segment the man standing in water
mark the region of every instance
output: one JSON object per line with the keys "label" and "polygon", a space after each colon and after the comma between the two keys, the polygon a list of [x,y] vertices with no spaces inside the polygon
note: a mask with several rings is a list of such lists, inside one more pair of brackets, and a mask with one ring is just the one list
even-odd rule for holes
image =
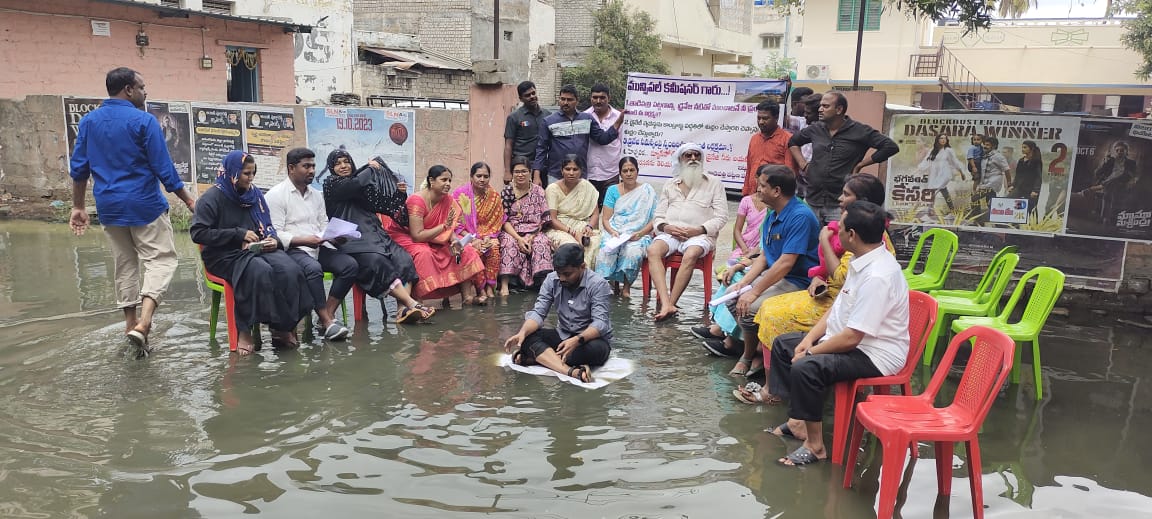
{"label": "man standing in water", "polygon": [[73,205],[69,223],[76,236],[82,235],[90,224],[85,202],[88,180],[94,178],[93,193],[99,217],[112,246],[117,304],[124,314],[127,340],[136,348],[138,357],[146,356],[151,350],[148,340],[156,307],[171,281],[178,263],[175,251],[167,199],[160,189],[159,183],[182,200],[191,212],[194,208],[194,202],[178,175],[165,144],[164,134],[156,118],[144,110],[147,95],[143,77],[132,69],[121,67],[107,73],[106,86],[109,97],[100,107],[81,118],[70,164],[70,175],[73,180]]}

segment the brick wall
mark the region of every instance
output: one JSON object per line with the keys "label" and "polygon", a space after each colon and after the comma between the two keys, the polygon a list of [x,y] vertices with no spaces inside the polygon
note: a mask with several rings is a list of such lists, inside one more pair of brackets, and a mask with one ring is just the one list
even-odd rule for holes
{"label": "brick wall", "polygon": [[417,35],[421,48],[470,62],[472,47],[471,33],[472,25],[472,11],[470,2],[429,0],[419,1],[355,0],[353,4],[354,14],[354,29],[358,30]]}
{"label": "brick wall", "polygon": [[538,98],[545,104],[549,105],[554,103],[559,90],[559,83],[562,79],[556,54],[556,46],[551,44],[541,46],[534,54],[531,61],[530,78],[536,85]]}
{"label": "brick wall", "polygon": [[425,98],[453,99],[467,101],[469,88],[473,82],[473,73],[469,71],[426,69],[414,72],[410,71],[396,71],[396,76],[389,76],[387,67],[361,63],[356,66],[356,74],[360,82],[360,92],[362,96],[385,95]]}
{"label": "brick wall", "polygon": [[[224,56],[225,47],[216,40],[252,43],[260,46],[261,102],[294,103],[294,43],[292,34],[285,34],[281,28],[255,23],[228,21],[198,16],[187,18],[158,18],[154,12],[146,9],[80,0],[40,0],[33,2],[18,0],[0,0],[0,8],[13,10],[2,13],[4,30],[0,34],[0,63],[4,63],[4,74],[0,76],[0,98],[16,98],[27,95],[53,94],[104,97],[106,93],[103,79],[107,71],[119,66],[127,66],[139,71],[145,78],[149,94],[155,99],[182,99],[204,101],[226,101],[227,68]],[[92,19],[111,21],[111,37],[91,36]],[[141,53],[134,40],[142,22],[150,41]],[[204,52],[215,59],[215,66],[207,71],[200,68],[200,60]]]}
{"label": "brick wall", "polygon": [[556,0],[554,5],[556,16],[556,38],[557,58],[560,64],[566,67],[579,65],[587,51],[595,44],[594,13],[604,4],[604,0]]}

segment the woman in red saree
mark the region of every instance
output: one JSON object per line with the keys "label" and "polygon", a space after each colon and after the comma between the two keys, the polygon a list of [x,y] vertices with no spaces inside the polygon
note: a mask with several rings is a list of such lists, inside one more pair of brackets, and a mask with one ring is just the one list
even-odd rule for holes
{"label": "woman in red saree", "polygon": [[452,196],[462,209],[463,217],[457,231],[460,235],[472,234],[476,237],[469,244],[479,253],[485,268],[481,296],[487,298],[495,297],[495,288],[499,273],[501,257],[499,238],[500,231],[506,219],[503,205],[499,194],[490,187],[491,169],[485,162],[477,162],[470,167],[470,182],[454,190]]}
{"label": "woman in red saree", "polygon": [[387,219],[386,228],[393,240],[411,255],[420,278],[412,294],[419,299],[446,298],[459,292],[465,304],[483,304],[487,298],[476,299],[476,289],[483,281],[484,265],[474,248],[461,245],[456,229],[460,223],[463,213],[458,203],[450,196],[452,173],[445,166],[437,165],[430,168],[422,190],[410,196],[406,203],[409,216],[409,227],[403,227],[391,219]]}

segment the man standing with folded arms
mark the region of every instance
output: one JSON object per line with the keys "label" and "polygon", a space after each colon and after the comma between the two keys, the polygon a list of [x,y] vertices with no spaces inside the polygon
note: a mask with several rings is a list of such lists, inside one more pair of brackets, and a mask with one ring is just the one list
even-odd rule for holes
{"label": "man standing with folded arms", "polygon": [[136,348],[136,356],[143,357],[151,351],[148,339],[155,311],[174,274],[178,264],[168,212],[169,205],[160,185],[181,199],[192,212],[195,202],[185,188],[171,160],[160,125],[154,116],[144,111],[147,94],[143,77],[132,69],[121,67],[107,73],[106,86],[109,97],[100,107],[82,118],[70,164],[70,175],[73,180],[73,206],[69,222],[74,233],[79,237],[90,226],[85,200],[89,178],[93,178],[93,193],[99,217],[112,247],[117,304],[124,314],[127,340]]}

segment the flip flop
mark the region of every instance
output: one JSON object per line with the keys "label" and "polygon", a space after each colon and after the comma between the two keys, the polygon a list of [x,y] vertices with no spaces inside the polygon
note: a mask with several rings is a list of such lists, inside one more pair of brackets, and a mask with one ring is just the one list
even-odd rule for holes
{"label": "flip flop", "polygon": [[737,362],[736,366],[729,372],[729,376],[748,376],[750,369],[746,368],[740,370],[740,365],[750,366],[753,360],[742,356]]}
{"label": "flip flop", "polygon": [[[816,463],[827,458],[819,458],[810,450],[806,446],[802,446],[776,462],[784,466],[791,466],[798,467]],[[792,464],[785,463],[785,461],[789,462]]]}
{"label": "flip flop", "polygon": [[408,324],[423,319],[423,315],[422,312],[415,308],[400,308],[398,311],[395,321],[398,324]]}
{"label": "flip flop", "polygon": [[[778,426],[764,430],[769,433],[779,437],[788,438],[796,440],[802,440],[795,436],[793,432],[790,428],[787,422],[782,423]],[[776,434],[776,430],[780,430],[780,434]]]}
{"label": "flip flop", "polygon": [[150,354],[151,350],[149,344],[147,333],[134,329],[133,329],[126,333],[126,338],[131,346],[135,349],[135,358],[145,358]]}
{"label": "flip flop", "polygon": [[[579,365],[570,367],[567,374],[568,376],[579,380],[584,383],[590,383],[594,381],[589,365]],[[581,374],[581,376],[576,376],[572,374],[578,370]]]}
{"label": "flip flop", "polygon": [[747,396],[739,388],[732,391],[733,396],[740,402],[751,405],[761,405],[774,406],[782,404],[783,400],[779,397],[774,395],[770,395],[766,398],[762,396],[759,384],[751,382],[743,388],[751,396]]}
{"label": "flip flop", "polygon": [[421,303],[418,303],[412,308],[421,314],[421,321],[425,321],[431,318],[437,311],[433,308],[425,305]]}

